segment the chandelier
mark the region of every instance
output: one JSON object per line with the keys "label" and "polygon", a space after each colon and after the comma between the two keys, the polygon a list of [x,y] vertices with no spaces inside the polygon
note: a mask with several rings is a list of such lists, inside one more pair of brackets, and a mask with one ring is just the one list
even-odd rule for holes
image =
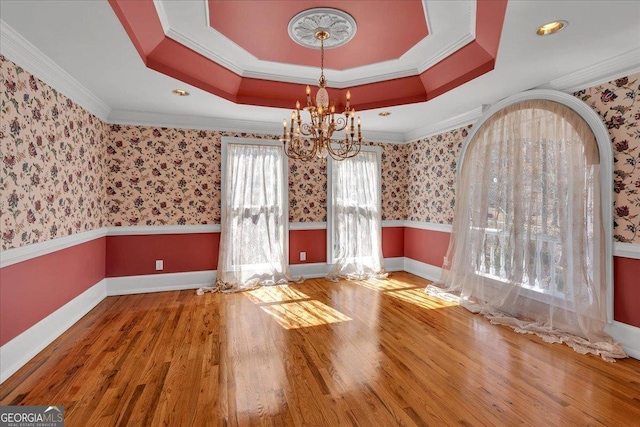
{"label": "chandelier", "polygon": [[[330,37],[329,31],[317,30],[314,37],[320,41],[321,61],[321,73],[319,81],[319,88],[315,97],[315,104],[312,100],[310,87],[306,86],[306,98],[307,106],[303,109],[308,111],[310,118],[310,123],[302,123],[300,102],[296,101],[296,109],[292,111],[290,124],[288,129],[287,121],[283,119],[283,135],[281,139],[284,145],[284,151],[289,158],[306,161],[310,160],[315,157],[325,159],[328,155],[337,160],[342,160],[353,157],[360,152],[362,142],[360,117],[357,118],[357,130],[354,123],[355,119],[355,109],[350,108],[351,93],[347,90],[346,97],[345,109],[342,115],[335,113],[335,102],[330,102],[328,93],[326,89],[326,79],[324,75],[324,40]],[[334,133],[344,131],[344,138],[334,138]]]}

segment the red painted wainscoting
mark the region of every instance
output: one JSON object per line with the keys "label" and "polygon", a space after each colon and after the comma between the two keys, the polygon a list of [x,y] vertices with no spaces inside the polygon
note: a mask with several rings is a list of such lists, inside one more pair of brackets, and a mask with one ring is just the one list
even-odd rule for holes
{"label": "red painted wainscoting", "polygon": [[[220,233],[192,233],[190,234],[169,234],[145,235],[108,236],[106,243],[106,277],[117,277],[197,271],[215,270],[217,267]],[[315,229],[311,230],[289,230],[289,264],[319,263],[326,262],[326,229]],[[404,227],[386,227],[382,231],[383,251],[384,257],[402,257],[404,252]],[[155,271],[155,260],[163,260],[164,267],[162,271]],[[301,251],[307,252],[307,259],[303,261],[298,260]]]}
{"label": "red painted wainscoting", "polygon": [[415,260],[435,266],[441,267],[449,245],[450,233],[430,230],[418,229],[419,228],[404,227],[404,256]]}
{"label": "red painted wainscoting", "polygon": [[404,256],[405,234],[405,227],[382,227],[382,249],[384,258],[402,257]]}
{"label": "red painted wainscoting", "polygon": [[[327,229],[315,229],[311,230],[290,230],[289,235],[289,264],[319,263],[326,262],[327,248],[327,243],[326,239]],[[404,256],[404,227],[382,227],[382,242],[383,256],[387,258]],[[300,261],[299,258],[302,251],[306,252],[307,258],[305,261]]]}
{"label": "red painted wainscoting", "polygon": [[[106,244],[106,277],[116,277],[171,273],[214,270],[217,268],[220,233],[207,233],[136,235],[108,236]],[[164,268],[161,272],[155,270],[155,260],[163,260]]]}
{"label": "red painted wainscoting", "polygon": [[627,258],[623,257],[614,257],[614,320],[631,325],[636,327],[640,327],[640,259]]}
{"label": "red painted wainscoting", "polygon": [[[319,263],[326,262],[327,248],[326,235],[327,229],[313,229],[311,230],[289,230],[289,263],[292,264]],[[302,251],[306,252],[306,261],[300,261],[299,256]]]}
{"label": "red painted wainscoting", "polygon": [[5,344],[66,304],[105,278],[106,237],[97,239],[5,267],[0,270],[0,346]]}

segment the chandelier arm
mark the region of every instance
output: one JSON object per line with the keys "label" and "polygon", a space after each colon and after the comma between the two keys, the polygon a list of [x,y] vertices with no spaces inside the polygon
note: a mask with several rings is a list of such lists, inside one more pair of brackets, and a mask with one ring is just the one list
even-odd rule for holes
{"label": "chandelier arm", "polygon": [[[344,150],[341,149],[335,150],[330,146],[333,144],[328,144],[328,152],[331,157],[336,160],[342,160],[354,157],[361,151],[361,144],[352,145],[351,143],[348,149],[346,146]],[[341,145],[345,145],[343,140]]]}
{"label": "chandelier arm", "polygon": [[335,120],[335,131],[341,131],[345,129],[348,123],[346,118],[342,116],[338,116]]}
{"label": "chandelier arm", "polygon": [[[285,154],[290,158],[298,160],[307,161],[312,159],[315,154],[315,150],[310,149],[306,150],[296,149],[291,145],[297,145],[292,141],[285,145]],[[302,142],[299,138],[297,146],[302,146]]]}
{"label": "chandelier arm", "polygon": [[300,134],[305,136],[306,137],[314,136],[315,134],[314,128],[308,123],[303,123],[299,126],[300,130]]}
{"label": "chandelier arm", "polygon": [[[353,157],[358,154],[361,150],[361,139],[356,140],[352,137],[347,134],[345,140],[330,140],[329,144],[327,144],[327,149],[332,158],[339,160]],[[337,147],[335,150],[332,145],[336,145]]]}

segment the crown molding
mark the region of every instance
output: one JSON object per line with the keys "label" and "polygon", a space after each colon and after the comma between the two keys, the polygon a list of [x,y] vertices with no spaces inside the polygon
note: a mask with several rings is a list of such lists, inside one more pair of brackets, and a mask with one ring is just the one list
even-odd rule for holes
{"label": "crown molding", "polygon": [[[274,122],[228,119],[198,116],[176,115],[127,110],[112,110],[105,121],[109,124],[189,129],[246,133],[253,133],[277,136],[281,135],[281,124]],[[402,133],[398,133],[379,131],[368,131],[364,130],[363,134],[366,141],[404,144],[405,140]]]}
{"label": "crown molding", "polygon": [[476,122],[482,116],[482,105],[467,112],[439,122],[421,127],[404,134],[404,140],[408,143],[412,142],[462,127]]}
{"label": "crown molding", "polygon": [[209,59],[226,68],[239,76],[244,76],[244,70],[228,60],[209,49],[189,36],[172,28],[165,29],[165,35],[170,38]]}
{"label": "crown molding", "polygon": [[252,133],[256,133],[274,135],[280,135],[282,124],[258,121],[229,119],[210,117],[183,115],[178,115],[118,109],[119,110],[112,110],[106,121],[109,124],[115,124],[157,127],[178,128],[202,130]]}
{"label": "crown molding", "polygon": [[161,0],[153,0],[154,5],[164,33],[166,34],[170,30],[170,26],[169,19],[163,4]]}
{"label": "crown molding", "polygon": [[442,50],[435,55],[436,56],[431,57],[420,65],[417,70],[417,74],[421,74],[425,71],[451,55],[468,44],[475,40],[475,35],[470,33],[466,33],[456,41],[447,46]]}
{"label": "crown molding", "polygon": [[0,18],[0,53],[32,74],[88,111],[104,121],[108,116],[111,110],[109,106],[85,87],[47,56],[2,20]]}
{"label": "crown molding", "polygon": [[550,89],[562,91],[566,93],[571,93],[611,81],[621,77],[640,72],[640,48],[632,50],[577,71],[553,80],[546,84],[539,87],[541,89]]}

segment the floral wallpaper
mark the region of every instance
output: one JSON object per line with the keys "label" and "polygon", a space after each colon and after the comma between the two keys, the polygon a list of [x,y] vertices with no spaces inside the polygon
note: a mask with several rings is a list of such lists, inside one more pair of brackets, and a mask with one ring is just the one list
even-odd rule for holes
{"label": "floral wallpaper", "polygon": [[382,174],[381,185],[382,201],[382,220],[403,220],[407,218],[407,200],[408,178],[408,146],[404,144],[372,143],[369,145],[376,145],[382,147],[381,164]]}
{"label": "floral wallpaper", "polygon": [[455,199],[454,185],[455,183],[457,163],[462,143],[467,136],[471,125],[457,129],[413,142],[407,145],[408,155],[408,163],[407,220],[420,221],[443,224],[452,224]]}
{"label": "floral wallpaper", "polygon": [[[108,172],[106,186],[106,208],[109,224],[116,226],[141,225],[172,225],[220,223],[221,154],[221,142],[223,136],[250,138],[274,138],[266,135],[138,126],[111,125],[109,141],[106,148],[106,168]],[[326,196],[327,192],[326,161],[319,159],[311,162],[289,160],[289,216],[291,222],[326,222]],[[404,146],[376,143],[383,148],[382,164],[383,172],[383,219],[404,219],[406,182],[401,173],[406,168],[398,168],[406,159]]]}
{"label": "floral wallpaper", "polygon": [[574,94],[592,107],[603,119],[612,139],[614,158],[614,240],[622,242],[631,242],[640,243],[640,128],[638,124],[640,120],[640,73],[609,82],[605,84],[583,90]]}
{"label": "floral wallpaper", "polygon": [[[263,139],[273,139],[274,137],[266,135],[183,129],[112,125],[110,129],[110,140],[106,149],[106,165],[108,172],[106,188],[106,206],[109,224],[114,226],[153,225],[220,224],[221,158],[222,136]],[[308,163],[289,160],[289,215],[291,221],[302,222],[324,221],[326,217],[326,167],[320,161]]]}
{"label": "floral wallpaper", "polygon": [[111,125],[109,139],[106,149],[106,168],[108,172],[106,183],[106,209],[109,224],[117,226],[148,225],[207,224],[220,222],[220,168],[221,134],[217,132],[136,126]]}
{"label": "floral wallpaper", "polygon": [[[2,250],[9,249],[111,225],[148,225],[220,223],[220,161],[222,137],[275,138],[267,135],[138,126],[108,125],[9,60],[0,55],[1,86],[0,156],[2,160],[0,179],[0,223],[2,227]],[[382,212],[384,220],[411,220],[451,224],[453,212],[455,172],[460,149],[471,125],[404,145],[369,142],[365,144],[382,146]],[[614,192],[615,240],[640,243],[640,74],[636,74],[575,93],[602,116],[611,135],[615,158]],[[326,165],[325,161],[301,162],[290,160],[289,186],[290,220],[294,222],[326,222]]]}
{"label": "floral wallpaper", "polygon": [[98,228],[105,226],[103,213],[104,189],[103,150],[107,128],[103,122],[49,86],[4,57],[0,55],[0,116],[0,156],[2,160],[0,175],[0,221],[2,232],[2,250],[23,246]]}
{"label": "floral wallpaper", "polygon": [[326,162],[319,159],[314,159],[309,162],[298,161],[289,159],[289,218],[291,222],[322,222],[326,221],[327,211],[326,205],[327,189],[327,171]]}

